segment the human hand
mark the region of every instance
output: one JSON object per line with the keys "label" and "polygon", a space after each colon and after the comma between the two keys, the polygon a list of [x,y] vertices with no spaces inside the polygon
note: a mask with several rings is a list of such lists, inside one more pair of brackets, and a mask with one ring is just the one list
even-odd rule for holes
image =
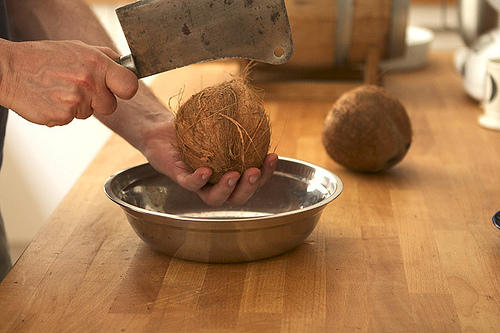
{"label": "human hand", "polygon": [[129,99],[134,96],[138,88],[138,79],[131,71],[115,63],[112,59],[120,56],[109,48],[101,47],[92,47],[81,42],[66,41],[9,42],[4,40],[0,40],[0,98],[0,105],[11,109],[27,120],[35,123],[50,126],[69,124],[74,118],[85,119],[95,112],[104,115],[110,114],[115,111],[117,104],[116,98]]}
{"label": "human hand", "polygon": [[172,121],[165,123],[165,127],[157,131],[158,135],[154,138],[148,140],[148,147],[143,152],[149,162],[156,170],[165,174],[181,186],[189,190],[196,192],[203,201],[212,206],[219,206],[226,202],[235,205],[242,205],[253,195],[255,191],[267,181],[272,175],[276,168],[278,157],[275,153],[267,155],[262,168],[250,168],[240,175],[240,173],[233,171],[226,173],[217,184],[212,185],[206,183],[212,174],[212,170],[207,167],[203,167],[191,172],[187,166],[183,163],[177,150],[174,145],[176,141],[174,126]]}

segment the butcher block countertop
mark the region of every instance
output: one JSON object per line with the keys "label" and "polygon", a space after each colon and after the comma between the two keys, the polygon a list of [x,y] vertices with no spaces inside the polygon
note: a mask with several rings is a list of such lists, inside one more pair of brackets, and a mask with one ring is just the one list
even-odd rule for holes
{"label": "butcher block countertop", "polygon": [[[335,85],[328,83],[290,84],[286,97],[270,92],[265,102],[273,123],[273,147],[279,155],[300,159],[330,169],[344,181],[344,192],[326,208],[317,227],[304,243],[290,252],[267,260],[236,264],[207,264],[174,259],[152,251],[134,233],[121,209],[104,195],[103,184],[110,175],[122,169],[146,162],[144,158],[119,137],[113,136],[73,187],[0,286],[0,331],[5,332],[282,332],[326,332],[341,331],[388,332],[500,332],[500,231],[492,224],[492,215],[500,209],[500,133],[482,128],[476,123],[482,108],[465,94],[461,80],[454,70],[451,53],[431,53],[428,67],[414,72],[386,74],[383,85],[407,107],[414,131],[413,144],[404,160],[388,173],[362,174],[349,171],[334,163],[324,151],[321,141],[322,123],[335,97]],[[167,86],[161,77],[151,83],[158,93]]]}

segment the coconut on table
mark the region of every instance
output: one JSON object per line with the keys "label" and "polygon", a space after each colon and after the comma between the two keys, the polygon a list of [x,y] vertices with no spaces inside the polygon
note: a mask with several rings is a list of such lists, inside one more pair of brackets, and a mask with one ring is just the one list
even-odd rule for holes
{"label": "coconut on table", "polygon": [[404,158],[412,143],[412,126],[405,108],[397,98],[381,87],[367,85],[352,90],[342,95],[332,106],[324,122],[322,141],[328,155],[339,164],[351,170],[363,172],[378,172],[390,169]]}

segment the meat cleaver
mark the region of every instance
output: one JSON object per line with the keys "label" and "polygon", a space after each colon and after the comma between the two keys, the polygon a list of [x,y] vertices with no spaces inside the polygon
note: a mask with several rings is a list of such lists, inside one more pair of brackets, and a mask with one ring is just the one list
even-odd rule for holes
{"label": "meat cleaver", "polygon": [[211,60],[227,58],[244,58],[271,64],[281,64],[287,62],[293,53],[293,42],[284,0],[139,0],[116,9],[116,13],[132,54],[123,56],[117,61],[134,72],[140,78],[192,64]]}

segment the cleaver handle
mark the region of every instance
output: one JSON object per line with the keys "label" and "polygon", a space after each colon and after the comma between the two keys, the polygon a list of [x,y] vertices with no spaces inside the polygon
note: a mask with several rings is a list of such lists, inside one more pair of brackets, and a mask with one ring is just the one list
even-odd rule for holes
{"label": "cleaver handle", "polygon": [[139,74],[137,70],[133,56],[130,53],[129,55],[125,55],[115,59],[113,60],[117,63],[132,71],[138,78],[140,78]]}

